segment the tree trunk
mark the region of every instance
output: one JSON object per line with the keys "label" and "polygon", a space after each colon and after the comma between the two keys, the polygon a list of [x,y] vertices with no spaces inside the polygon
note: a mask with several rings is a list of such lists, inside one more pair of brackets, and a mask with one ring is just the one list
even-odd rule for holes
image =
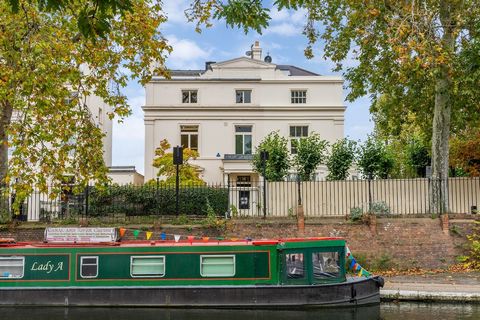
{"label": "tree trunk", "polygon": [[[433,124],[432,139],[432,168],[431,201],[430,207],[432,213],[442,214],[448,212],[448,181],[449,159],[449,143],[451,116],[452,81],[450,73],[450,66],[447,62],[446,64],[439,66],[435,86],[435,100]],[[441,43],[444,53],[448,55],[454,52],[455,41],[452,28],[453,23],[451,17],[452,9],[448,3],[441,3],[440,17],[443,27],[443,33]]]}
{"label": "tree trunk", "polygon": [[8,171],[8,140],[7,129],[11,121],[12,113],[13,113],[13,109],[9,101],[3,101],[0,106],[1,106],[0,113],[0,186],[4,187],[6,183],[5,179],[7,175]]}

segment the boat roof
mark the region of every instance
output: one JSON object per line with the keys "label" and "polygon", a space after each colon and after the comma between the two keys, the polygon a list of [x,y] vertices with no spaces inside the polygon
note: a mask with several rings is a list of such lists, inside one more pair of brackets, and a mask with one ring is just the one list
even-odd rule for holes
{"label": "boat roof", "polygon": [[303,243],[309,243],[321,241],[327,241],[344,240],[343,238],[337,237],[310,237],[308,238],[291,238],[269,239],[260,239],[256,240],[250,239],[240,239],[236,240],[230,239],[223,240],[217,239],[191,239],[177,241],[171,240],[151,240],[153,241],[136,240],[92,243],[82,242],[71,243],[73,242],[16,242],[9,239],[11,241],[0,241],[0,248],[66,248],[99,247],[123,247],[127,248],[152,246],[159,247],[176,247],[199,246],[259,246],[296,244]]}

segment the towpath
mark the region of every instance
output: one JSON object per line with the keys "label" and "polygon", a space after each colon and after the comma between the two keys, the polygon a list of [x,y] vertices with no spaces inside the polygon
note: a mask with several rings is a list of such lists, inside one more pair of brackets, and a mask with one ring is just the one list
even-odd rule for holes
{"label": "towpath", "polygon": [[461,272],[451,273],[442,273],[418,275],[406,275],[385,277],[385,286],[381,290],[381,297],[383,301],[410,301],[467,302],[471,302],[480,303],[480,272]]}

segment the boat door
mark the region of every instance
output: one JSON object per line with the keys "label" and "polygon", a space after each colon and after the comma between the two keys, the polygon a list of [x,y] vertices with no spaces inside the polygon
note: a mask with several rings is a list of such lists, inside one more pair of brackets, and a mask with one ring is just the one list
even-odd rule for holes
{"label": "boat door", "polygon": [[282,258],[282,282],[285,284],[310,284],[310,271],[309,271],[311,263],[308,260],[308,256],[305,250],[293,249],[283,251]]}

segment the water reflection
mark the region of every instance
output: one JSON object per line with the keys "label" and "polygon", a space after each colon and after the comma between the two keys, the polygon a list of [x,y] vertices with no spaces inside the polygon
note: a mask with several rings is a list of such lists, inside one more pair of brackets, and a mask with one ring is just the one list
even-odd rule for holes
{"label": "water reflection", "polygon": [[209,309],[170,309],[148,308],[31,308],[27,307],[7,308],[0,308],[1,319],[16,320],[24,319],[33,320],[147,320],[288,320],[328,320],[332,319],[339,320],[375,320],[380,319],[380,308],[378,305],[355,308],[336,308],[301,310],[231,310]]}
{"label": "water reflection", "polygon": [[0,308],[0,319],[17,320],[141,320],[332,320],[428,320],[432,319],[453,320],[480,320],[480,305],[470,304],[438,304],[416,303],[382,303],[381,305],[352,308],[335,308],[300,310],[232,310],[210,309],[177,309],[143,308],[66,308],[59,307],[55,308],[13,307],[5,308]]}
{"label": "water reflection", "polygon": [[437,303],[382,303],[381,308],[381,320],[394,320],[398,319],[413,320],[429,320],[433,319],[452,320],[476,320],[480,319],[480,305],[476,304],[460,303],[447,303],[443,304]]}

